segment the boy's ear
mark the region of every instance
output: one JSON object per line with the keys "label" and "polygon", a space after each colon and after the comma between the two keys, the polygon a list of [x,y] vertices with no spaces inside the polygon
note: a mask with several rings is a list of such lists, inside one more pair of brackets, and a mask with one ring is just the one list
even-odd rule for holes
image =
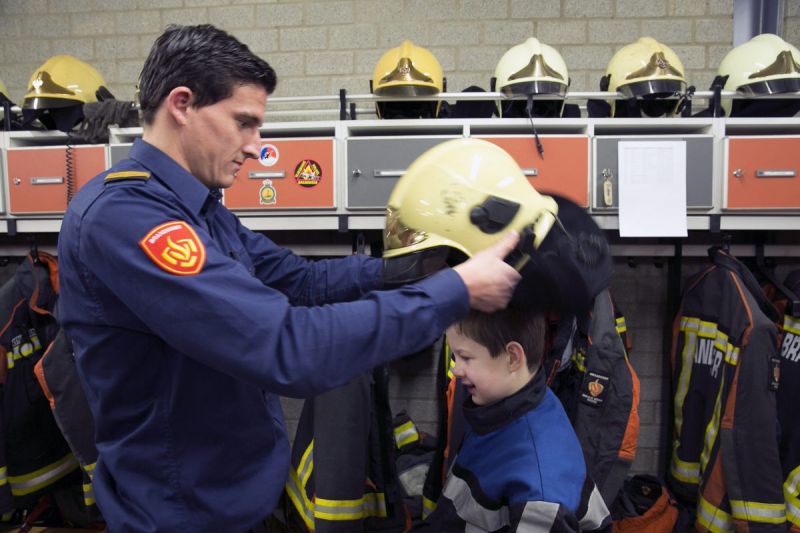
{"label": "boy's ear", "polygon": [[515,341],[511,341],[506,346],[506,351],[509,355],[509,371],[514,372],[524,368],[527,366],[526,354],[521,344]]}

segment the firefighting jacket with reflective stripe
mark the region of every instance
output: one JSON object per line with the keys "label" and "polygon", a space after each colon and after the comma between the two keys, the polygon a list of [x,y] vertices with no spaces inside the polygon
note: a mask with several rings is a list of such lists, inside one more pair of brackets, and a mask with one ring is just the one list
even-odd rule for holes
{"label": "firefighting jacket with reflective stripe", "polygon": [[4,443],[7,484],[0,485],[0,490],[10,487],[15,506],[23,506],[35,501],[44,493],[64,482],[72,482],[74,478],[70,475],[78,469],[78,465],[53,418],[48,402],[36,380],[34,367],[58,330],[58,324],[53,314],[58,292],[57,263],[53,257],[43,252],[29,254],[17,269],[14,276],[0,290],[0,353],[5,361],[2,373],[2,439]]}
{"label": "firefighting jacket with reflective stripe", "polygon": [[292,462],[286,488],[293,526],[300,530],[321,533],[349,531],[394,530],[401,531],[405,521],[401,501],[394,480],[394,459],[388,403],[387,374],[381,366],[370,373],[359,375],[344,386],[305,401],[292,448]]}
{"label": "firefighting jacket with reflective stripe", "polygon": [[83,472],[84,503],[89,514],[99,520],[99,510],[97,509],[91,479],[97,456],[97,451],[94,441],[94,422],[81,384],[78,376],[71,344],[62,328],[34,368],[37,380],[49,402],[56,422],[71,450],[79,462]]}
{"label": "firefighting jacket with reflective stripe", "polygon": [[468,398],[464,405],[464,414],[470,427],[451,469],[436,508],[426,520],[420,531],[441,532],[515,531],[532,533],[610,530],[610,516],[599,492],[587,473],[582,450],[561,404],[547,386],[544,374],[539,372],[527,385],[511,396],[488,406],[477,406]]}
{"label": "firefighting jacket with reflective stripe", "polygon": [[[773,302],[783,315],[783,319],[780,330],[782,337],[781,342],[778,390],[776,394],[778,423],[780,428],[779,437],[779,448],[784,484],[784,493],[786,504],[786,516],[792,527],[791,532],[800,532],[800,419],[797,415],[797,410],[800,403],[800,317],[792,315],[791,308],[787,308],[787,298],[800,299],[796,294],[784,295],[776,292],[774,286],[767,293],[774,293]],[[800,276],[800,270],[789,274],[784,284],[787,290],[797,292]]]}
{"label": "firefighting jacket with reflective stripe", "polygon": [[609,291],[605,290],[596,297],[590,314],[577,319],[577,325],[570,344],[572,355],[569,368],[563,369],[553,375],[550,385],[563,403],[583,449],[591,476],[597,485],[607,505],[610,506],[621,489],[636,454],[639,429],[638,407],[639,401],[639,380],[629,360],[624,340],[620,332],[624,330],[624,317],[616,310]]}
{"label": "firefighting jacket with reflective stripe", "polygon": [[762,532],[786,530],[785,508],[776,434],[776,410],[772,368],[778,356],[777,331],[778,312],[768,300],[747,268],[727,253],[713,248],[710,252],[713,264],[687,282],[679,312],[674,323],[672,357],[674,400],[674,426],[671,463],[667,478],[675,496],[687,503],[695,503],[697,507],[696,528],[701,531],[721,532],[736,531]]}

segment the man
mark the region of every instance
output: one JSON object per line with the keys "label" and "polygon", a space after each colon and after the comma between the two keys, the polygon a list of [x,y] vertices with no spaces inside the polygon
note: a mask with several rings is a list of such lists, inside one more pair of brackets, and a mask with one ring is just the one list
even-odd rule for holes
{"label": "man", "polygon": [[307,397],[341,385],[369,368],[427,346],[471,307],[487,311],[504,308],[520,275],[503,261],[518,239],[515,234],[453,269],[442,271],[419,283],[381,292],[381,262],[360,256],[310,263],[247,229],[219,201],[219,189],[231,186],[245,158],[258,156],[259,134],[268,95],[277,84],[274,70],[233,37],[211,26],[169,27],[156,41],[140,75],[140,100],[145,132],[126,159],[90,182],[75,196],[63,221],[59,242],[62,323],[73,342],[78,368],[95,420],[99,456],[93,480],[97,501],[112,531],[244,531],[256,524],[274,508],[287,475],[289,448],[277,395]]}

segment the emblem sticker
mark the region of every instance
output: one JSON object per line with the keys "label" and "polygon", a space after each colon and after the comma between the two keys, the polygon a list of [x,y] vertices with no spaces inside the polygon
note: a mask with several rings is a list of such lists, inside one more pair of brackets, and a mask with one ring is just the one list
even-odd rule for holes
{"label": "emblem sticker", "polygon": [[580,397],[581,402],[593,407],[597,407],[602,405],[608,392],[610,378],[604,375],[588,371],[585,375],[581,386]]}
{"label": "emblem sticker", "polygon": [[304,159],[296,165],[294,176],[296,183],[304,187],[310,188],[316,186],[320,181],[322,177],[322,170],[320,165],[316,161],[309,159]]}
{"label": "emblem sticker", "polygon": [[270,167],[275,165],[279,159],[279,150],[275,145],[271,144],[266,144],[261,147],[259,154],[259,160],[260,164],[266,167]]}
{"label": "emblem sticker", "polygon": [[770,391],[777,391],[779,387],[780,383],[781,364],[781,360],[776,357],[770,357],[770,365],[771,369],[770,373],[769,388]]}
{"label": "emblem sticker", "polygon": [[140,246],[155,264],[167,272],[177,275],[195,275],[201,271],[204,265],[206,257],[205,247],[196,233],[185,221],[170,221],[154,227],[140,242]]}
{"label": "emblem sticker", "polygon": [[272,180],[268,179],[264,179],[259,190],[259,205],[272,205],[276,204],[277,200],[277,192],[272,183]]}

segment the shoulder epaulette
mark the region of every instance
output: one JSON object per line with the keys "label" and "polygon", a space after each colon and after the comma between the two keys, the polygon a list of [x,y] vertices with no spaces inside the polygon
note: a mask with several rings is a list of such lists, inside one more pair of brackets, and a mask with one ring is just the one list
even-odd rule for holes
{"label": "shoulder epaulette", "polygon": [[106,183],[113,182],[121,180],[140,180],[145,181],[150,178],[151,173],[147,171],[122,171],[118,172],[114,172],[107,174],[103,181]]}

